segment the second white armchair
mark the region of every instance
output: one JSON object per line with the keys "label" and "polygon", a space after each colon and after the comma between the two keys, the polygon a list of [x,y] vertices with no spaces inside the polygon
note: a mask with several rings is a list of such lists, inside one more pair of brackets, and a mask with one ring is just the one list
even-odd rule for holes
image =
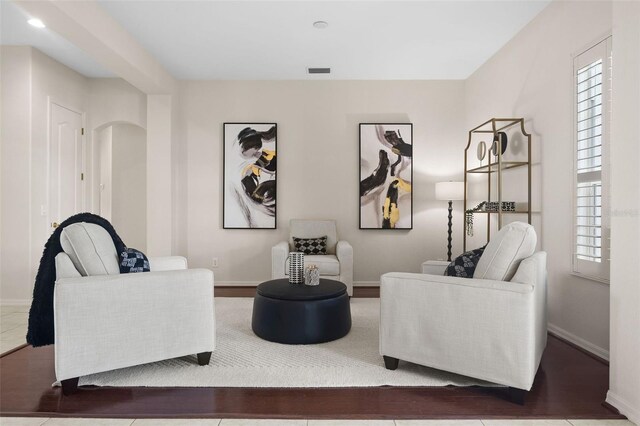
{"label": "second white armchair", "polygon": [[293,244],[293,237],[302,238],[308,238],[327,237],[327,255],[305,255],[305,263],[318,265],[321,277],[341,281],[347,286],[348,295],[353,296],[353,248],[348,242],[338,239],[335,220],[311,220],[291,219],[289,240],[278,243],[272,249],[272,279],[288,277],[288,271],[285,266],[288,253],[295,250]]}
{"label": "second white armchair", "polygon": [[384,358],[386,368],[395,370],[401,360],[488,381],[509,387],[509,394],[514,401],[523,403],[525,394],[532,386],[547,342],[546,252],[534,252],[537,240],[533,226],[515,221],[503,227],[487,245],[471,279],[442,275],[444,268],[435,262],[425,265],[426,272],[439,274],[388,273],[381,276],[380,353]]}

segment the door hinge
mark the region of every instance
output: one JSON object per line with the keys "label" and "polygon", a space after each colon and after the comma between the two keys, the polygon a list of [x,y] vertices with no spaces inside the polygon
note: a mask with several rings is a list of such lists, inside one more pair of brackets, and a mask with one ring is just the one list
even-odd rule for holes
{"label": "door hinge", "polygon": [[84,178],[84,173],[81,173],[81,179],[83,182]]}
{"label": "door hinge", "polygon": [[85,129],[83,128],[81,128],[81,135],[84,135],[85,133]]}

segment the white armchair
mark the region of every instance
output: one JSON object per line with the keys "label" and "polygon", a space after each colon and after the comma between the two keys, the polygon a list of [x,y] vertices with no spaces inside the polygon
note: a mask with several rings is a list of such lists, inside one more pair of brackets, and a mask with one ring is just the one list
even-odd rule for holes
{"label": "white armchair", "polygon": [[397,369],[399,359],[492,382],[510,387],[509,393],[516,402],[522,403],[526,391],[531,389],[547,340],[546,277],[546,252],[534,253],[536,242],[533,226],[515,222],[504,227],[487,246],[472,278],[405,273],[389,273],[381,276],[381,296],[380,352],[388,369]]}
{"label": "white armchair", "polygon": [[215,345],[213,274],[209,269],[187,269],[187,260],[181,257],[150,258],[151,272],[120,274],[116,251],[110,236],[104,229],[96,225],[80,223],[66,227],[61,234],[61,243],[64,250],[56,256],[56,279],[54,295],[55,353],[55,372],[65,394],[75,392],[80,376],[188,355],[196,353],[199,365],[208,364]]}
{"label": "white armchair", "polygon": [[316,264],[319,268],[321,277],[341,281],[347,286],[347,292],[350,297],[353,293],[353,248],[349,243],[343,240],[339,241],[337,236],[336,223],[332,220],[309,220],[291,219],[290,224],[289,242],[284,241],[279,243],[272,248],[272,279],[288,277],[288,271],[285,267],[286,260],[289,252],[294,251],[293,237],[304,238],[311,238],[327,236],[327,255],[305,255],[305,264]]}

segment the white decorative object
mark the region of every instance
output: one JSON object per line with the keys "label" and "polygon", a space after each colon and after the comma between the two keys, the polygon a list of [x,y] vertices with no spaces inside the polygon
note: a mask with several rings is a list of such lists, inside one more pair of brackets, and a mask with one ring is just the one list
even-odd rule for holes
{"label": "white decorative object", "polygon": [[293,236],[300,238],[315,238],[321,235],[327,235],[327,255],[305,255],[305,262],[315,264],[319,268],[321,277],[340,281],[346,285],[348,295],[352,297],[353,289],[353,247],[345,240],[338,241],[336,226],[336,222],[332,220],[313,220],[291,219],[290,224],[289,241],[283,241],[272,247],[272,279],[285,278],[289,276],[289,270],[284,265],[289,252],[294,249]]}
{"label": "white decorative object", "polygon": [[485,141],[480,141],[478,145],[477,152],[477,156],[478,160],[483,161],[485,157],[487,152],[487,148],[486,143]]}
{"label": "white decorative object", "polygon": [[320,275],[320,270],[315,264],[311,264],[305,267],[305,284],[311,286],[315,286],[319,285]]}

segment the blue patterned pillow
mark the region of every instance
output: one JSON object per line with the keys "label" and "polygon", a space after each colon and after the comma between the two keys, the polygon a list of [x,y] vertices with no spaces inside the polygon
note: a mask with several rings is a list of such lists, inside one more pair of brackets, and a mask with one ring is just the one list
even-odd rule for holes
{"label": "blue patterned pillow", "polygon": [[444,275],[468,278],[472,278],[479,260],[483,253],[486,245],[480,248],[466,252],[456,258],[448,265]]}
{"label": "blue patterned pillow", "polygon": [[149,261],[145,254],[140,251],[133,248],[126,248],[120,255],[120,260],[119,265],[120,269],[120,273],[125,273],[148,272],[150,271]]}

